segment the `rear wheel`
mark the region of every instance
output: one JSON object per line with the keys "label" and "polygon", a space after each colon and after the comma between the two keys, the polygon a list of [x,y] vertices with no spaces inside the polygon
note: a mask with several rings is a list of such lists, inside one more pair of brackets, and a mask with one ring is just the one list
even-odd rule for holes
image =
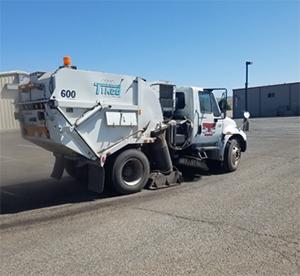
{"label": "rear wheel", "polygon": [[134,149],[126,150],[116,157],[113,164],[112,173],[112,183],[115,190],[121,194],[128,194],[138,192],[142,190],[146,184],[149,177],[150,169],[149,163],[147,158],[144,153],[138,150]]}
{"label": "rear wheel", "polygon": [[238,167],[240,162],[241,156],[241,147],[238,141],[234,139],[233,139],[229,141],[228,142],[225,149],[224,158],[224,167],[226,171],[230,172],[235,171]]}
{"label": "rear wheel", "polygon": [[77,180],[82,183],[86,183],[88,179],[88,165],[86,165],[78,167],[77,165],[77,161],[65,159],[65,164],[64,162],[65,169],[69,175]]}

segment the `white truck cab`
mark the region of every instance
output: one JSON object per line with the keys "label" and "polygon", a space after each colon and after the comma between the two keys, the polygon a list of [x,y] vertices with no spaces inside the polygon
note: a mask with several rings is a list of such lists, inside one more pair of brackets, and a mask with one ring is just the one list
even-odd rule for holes
{"label": "white truck cab", "polygon": [[[195,166],[195,160],[201,160],[215,166],[219,164],[225,166],[228,171],[233,171],[238,167],[240,160],[241,152],[246,150],[246,136],[244,132],[238,128],[235,122],[230,118],[226,116],[226,110],[222,105],[227,99],[227,90],[222,88],[205,89],[198,87],[176,87],[175,94],[176,100],[173,117],[179,125],[184,123],[186,119],[193,125],[190,142],[189,146],[180,150],[185,153],[185,158],[179,157],[179,163],[188,165],[190,160]],[[178,140],[182,140],[187,141],[187,137],[182,138],[183,133],[187,134],[186,129],[181,134],[178,128]],[[214,92],[222,90],[222,98],[217,101]],[[234,144],[232,147],[234,151],[232,155],[226,149],[230,144]],[[200,168],[200,161],[198,163]]]}

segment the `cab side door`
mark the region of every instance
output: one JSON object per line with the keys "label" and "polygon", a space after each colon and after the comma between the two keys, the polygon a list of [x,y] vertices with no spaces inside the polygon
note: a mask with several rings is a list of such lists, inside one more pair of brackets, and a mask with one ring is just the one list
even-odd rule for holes
{"label": "cab side door", "polygon": [[222,125],[221,112],[219,108],[213,93],[211,91],[207,91],[198,91],[198,95],[199,111],[197,109],[198,115],[198,132],[196,136],[195,142],[201,147],[212,146],[217,146],[221,139],[222,131]]}

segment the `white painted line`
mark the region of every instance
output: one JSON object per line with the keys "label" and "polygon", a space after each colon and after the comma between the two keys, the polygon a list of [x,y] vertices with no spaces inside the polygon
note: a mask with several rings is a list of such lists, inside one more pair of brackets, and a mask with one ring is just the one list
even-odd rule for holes
{"label": "white painted line", "polygon": [[30,164],[39,165],[45,167],[49,167],[53,165],[47,160],[46,162],[39,162],[39,159],[45,160],[45,158],[43,157],[38,156],[36,157],[26,158],[20,159],[22,158],[17,158],[1,155],[0,154],[0,158],[4,159],[5,160],[1,160],[1,164],[12,162],[18,163]]}
{"label": "white painted line", "polygon": [[19,147],[25,147],[29,148],[40,149],[40,148],[34,145],[20,144],[16,145]]}
{"label": "white painted line", "polygon": [[5,194],[11,195],[12,196],[16,196],[16,194],[6,191],[2,189],[2,193]]}
{"label": "white painted line", "polygon": [[[0,158],[5,159],[4,161],[14,161],[17,159],[8,156],[0,155]],[[3,162],[2,160],[1,162]]]}

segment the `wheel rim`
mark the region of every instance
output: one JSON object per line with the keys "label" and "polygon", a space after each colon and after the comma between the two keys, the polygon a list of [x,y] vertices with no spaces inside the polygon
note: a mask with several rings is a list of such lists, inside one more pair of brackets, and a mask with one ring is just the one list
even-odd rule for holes
{"label": "wheel rim", "polygon": [[131,159],[127,160],[122,169],[122,177],[125,184],[131,186],[137,185],[141,180],[143,176],[144,172],[144,168],[142,163],[140,160],[131,158],[133,159]]}
{"label": "wheel rim", "polygon": [[235,167],[239,164],[241,156],[241,150],[238,146],[234,146],[232,149],[232,163]]}

